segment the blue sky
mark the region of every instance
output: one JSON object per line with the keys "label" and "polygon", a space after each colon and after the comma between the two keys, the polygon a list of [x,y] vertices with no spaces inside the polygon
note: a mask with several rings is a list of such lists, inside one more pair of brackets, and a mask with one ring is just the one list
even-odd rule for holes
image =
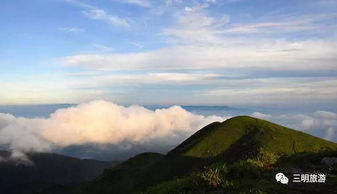
{"label": "blue sky", "polygon": [[97,99],[105,99],[124,104],[216,104],[239,105],[259,105],[336,107],[337,95],[337,0],[284,0],[280,1],[260,0],[103,0],[95,1],[77,0],[2,0],[0,7],[0,68],[0,104],[79,103]]}

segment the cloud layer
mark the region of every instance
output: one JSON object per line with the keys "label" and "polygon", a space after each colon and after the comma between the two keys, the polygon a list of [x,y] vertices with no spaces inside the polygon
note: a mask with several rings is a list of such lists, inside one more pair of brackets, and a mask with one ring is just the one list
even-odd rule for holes
{"label": "cloud layer", "polygon": [[133,106],[125,107],[106,101],[94,101],[69,108],[59,109],[48,118],[37,118],[31,119],[15,117],[9,114],[0,114],[0,144],[8,145],[11,150],[22,152],[37,151],[35,152],[51,151],[55,148],[92,143],[107,144],[116,144],[125,141],[140,143],[150,143],[153,141],[161,141],[169,145],[173,145],[178,143],[202,127],[212,122],[224,120],[224,118],[213,116],[205,116],[193,114],[178,106],[174,106],[164,109],[157,109],[153,111],[140,106]]}
{"label": "cloud layer", "polygon": [[252,116],[259,118],[268,120],[283,124],[291,128],[297,129],[316,136],[335,142],[337,142],[337,114],[333,112],[323,111],[316,111],[312,113],[302,114],[293,114],[289,113],[285,114],[266,114],[258,112],[253,112]]}

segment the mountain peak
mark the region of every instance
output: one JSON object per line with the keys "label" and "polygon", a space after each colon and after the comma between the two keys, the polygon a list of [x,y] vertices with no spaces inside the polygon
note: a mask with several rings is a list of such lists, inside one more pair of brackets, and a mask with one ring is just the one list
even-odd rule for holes
{"label": "mountain peak", "polygon": [[[208,125],[197,132],[169,153],[169,155],[180,155],[199,158],[209,158],[221,156],[241,159],[244,156],[251,155],[262,149],[274,153],[287,155],[299,152],[307,152],[305,151],[316,152],[325,149],[337,149],[337,144],[318,138],[305,133],[282,126],[260,119],[248,116],[238,116],[228,119],[221,123],[217,122]],[[237,156],[239,154],[242,156]]]}

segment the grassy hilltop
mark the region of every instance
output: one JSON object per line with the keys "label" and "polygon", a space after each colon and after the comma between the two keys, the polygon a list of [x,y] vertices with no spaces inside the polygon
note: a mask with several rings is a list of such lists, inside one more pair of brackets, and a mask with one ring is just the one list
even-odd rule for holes
{"label": "grassy hilltop", "polygon": [[[94,181],[72,191],[76,193],[318,193],[335,193],[337,166],[326,166],[319,163],[323,157],[330,156],[337,157],[337,144],[263,120],[246,116],[241,116],[232,118],[221,123],[217,122],[210,124],[197,132],[166,155],[151,153],[140,154],[115,167],[108,169]],[[299,172],[315,172],[323,172],[328,174],[327,181],[325,185],[292,183],[285,185],[276,182],[274,177],[277,172],[284,172],[291,182],[292,173]]]}
{"label": "grassy hilltop", "polygon": [[207,126],[193,135],[168,154],[188,156],[199,158],[208,158],[217,157],[221,155],[227,160],[239,159],[243,159],[256,156],[261,150],[278,154],[284,154],[288,155],[300,152],[307,152],[305,151],[316,152],[327,148],[336,149],[336,144],[310,135],[302,132],[293,130],[267,121],[246,116],[239,116],[227,120],[221,123],[217,122]]}

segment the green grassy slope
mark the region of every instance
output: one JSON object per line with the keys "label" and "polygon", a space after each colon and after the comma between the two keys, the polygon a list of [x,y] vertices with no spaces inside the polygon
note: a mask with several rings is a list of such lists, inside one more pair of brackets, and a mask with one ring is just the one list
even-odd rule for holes
{"label": "green grassy slope", "polygon": [[247,116],[239,116],[227,120],[222,123],[214,123],[207,126],[193,135],[168,154],[202,158],[215,157],[224,154],[234,157],[233,154],[237,154],[242,156],[251,152],[255,152],[259,149],[280,154],[290,155],[299,152],[304,152],[308,151],[315,152],[327,149],[337,149],[337,144],[318,138],[305,133],[287,128],[267,121]]}
{"label": "green grassy slope", "polygon": [[[260,193],[266,192],[281,193],[288,192],[284,186],[274,182],[274,176],[276,172],[281,170],[286,173],[291,173],[290,169],[295,168],[305,170],[300,166],[296,165],[294,161],[299,160],[304,161],[306,169],[313,170],[308,167],[326,168],[319,165],[320,159],[326,155],[337,156],[337,144],[266,121],[246,116],[238,116],[225,121],[210,124],[197,132],[177,147],[164,156],[151,153],[137,156],[105,172],[91,184],[84,188],[91,193],[124,193],[140,192],[151,193],[183,193],[226,192]],[[258,190],[256,185],[264,185]],[[305,193],[311,190],[300,190]],[[330,191],[330,186],[324,192]],[[297,187],[291,191],[296,192]]]}

